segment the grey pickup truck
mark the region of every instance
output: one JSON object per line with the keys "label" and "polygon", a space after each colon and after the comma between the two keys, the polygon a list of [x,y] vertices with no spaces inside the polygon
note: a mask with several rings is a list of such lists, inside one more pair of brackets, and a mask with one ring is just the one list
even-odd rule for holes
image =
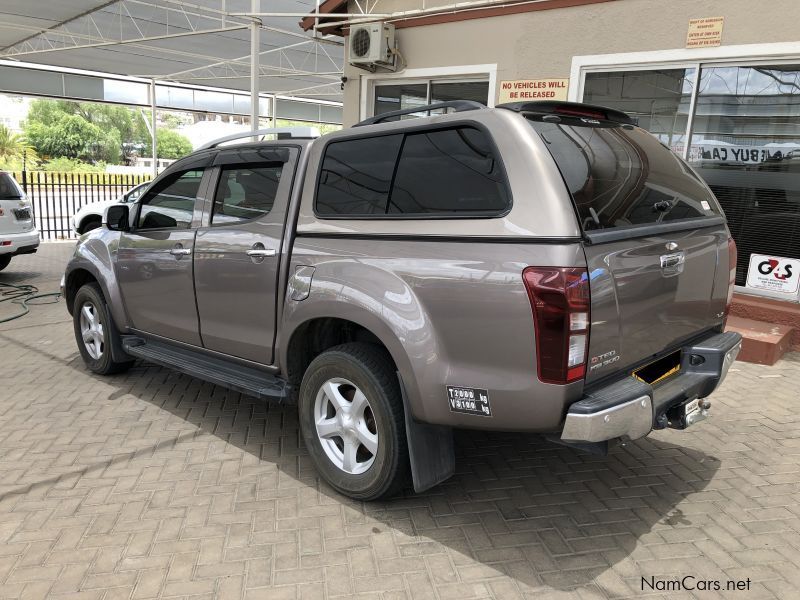
{"label": "grey pickup truck", "polygon": [[321,476],[338,492],[366,501],[395,493],[409,481],[421,492],[454,473],[453,428],[468,428],[538,433],[585,451],[605,453],[610,443],[640,438],[655,429],[687,427],[708,416],[708,397],[724,378],[741,345],[740,335],[724,332],[734,279],[736,250],[716,197],[688,165],[623,113],[603,107],[561,102],[514,103],[488,108],[463,100],[375,116],[352,128],[320,137],[308,131],[265,130],[256,134],[271,141],[223,139],[172,164],[134,203],[108,207],[103,226],[82,236],[66,271],[63,286],[80,353],[91,372],[109,374],[127,369],[138,358],[268,401],[297,404],[303,441]]}

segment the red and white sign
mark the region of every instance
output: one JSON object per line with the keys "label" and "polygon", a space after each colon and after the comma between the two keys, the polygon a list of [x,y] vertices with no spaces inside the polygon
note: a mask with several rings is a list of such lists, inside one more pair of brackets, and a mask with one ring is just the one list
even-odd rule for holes
{"label": "red and white sign", "polygon": [[771,291],[789,295],[797,295],[800,288],[800,260],[796,259],[755,254],[751,253],[746,282],[748,288]]}
{"label": "red and white sign", "polygon": [[690,19],[686,42],[686,48],[697,48],[719,46],[721,43],[722,34],[724,23],[724,17],[709,17],[711,18]]}
{"label": "red and white sign", "polygon": [[498,104],[510,102],[547,100],[556,101],[566,101],[569,87],[569,79],[537,79],[533,80],[522,80],[500,81]]}

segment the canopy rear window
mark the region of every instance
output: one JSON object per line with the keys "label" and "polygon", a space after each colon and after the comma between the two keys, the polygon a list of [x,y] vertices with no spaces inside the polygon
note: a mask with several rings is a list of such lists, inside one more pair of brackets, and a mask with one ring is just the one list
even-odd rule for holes
{"label": "canopy rear window", "polygon": [[683,160],[679,158],[653,136],[640,128],[592,119],[561,119],[557,122],[530,118],[529,122],[546,144],[557,165],[572,196],[584,231],[658,224],[683,220],[721,216],[721,210],[713,195]]}

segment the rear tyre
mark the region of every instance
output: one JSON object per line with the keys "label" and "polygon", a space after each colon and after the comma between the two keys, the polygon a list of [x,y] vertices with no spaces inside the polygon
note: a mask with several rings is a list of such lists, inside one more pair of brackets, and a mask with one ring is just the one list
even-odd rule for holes
{"label": "rear tyre", "polygon": [[81,234],[85,233],[92,230],[99,228],[102,224],[101,219],[97,218],[93,218],[95,219],[90,219],[85,222],[82,227]]}
{"label": "rear tyre", "polygon": [[11,256],[6,255],[4,256],[0,256],[0,271],[2,271],[9,265],[11,260]]}
{"label": "rear tyre", "polygon": [[86,365],[92,372],[103,375],[107,375],[122,372],[128,369],[133,365],[134,361],[115,361],[112,356],[111,345],[112,335],[119,335],[109,311],[100,288],[96,283],[87,283],[78,290],[73,303],[73,322],[76,341],[81,355]]}
{"label": "rear tyre", "polygon": [[339,492],[357,500],[374,500],[397,493],[408,482],[409,464],[402,399],[394,366],[387,352],[379,346],[365,343],[347,343],[327,350],[312,361],[304,375],[299,394],[299,418],[302,437],[312,459],[323,478]]}

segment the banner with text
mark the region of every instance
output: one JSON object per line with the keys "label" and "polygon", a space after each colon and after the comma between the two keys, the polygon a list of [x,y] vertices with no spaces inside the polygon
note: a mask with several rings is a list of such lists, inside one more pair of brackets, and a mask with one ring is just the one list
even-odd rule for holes
{"label": "banner with text", "polygon": [[545,100],[566,101],[569,84],[569,78],[562,78],[558,79],[542,79],[501,81],[499,85],[499,94],[498,103]]}

